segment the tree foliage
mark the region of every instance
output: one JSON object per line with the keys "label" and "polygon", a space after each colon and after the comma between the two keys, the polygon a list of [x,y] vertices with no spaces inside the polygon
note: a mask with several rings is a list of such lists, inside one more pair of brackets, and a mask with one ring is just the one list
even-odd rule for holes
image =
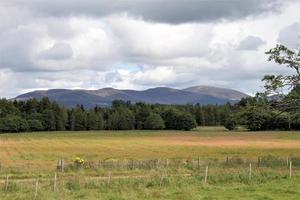
{"label": "tree foliage", "polygon": [[300,92],[298,92],[300,87],[300,49],[299,47],[293,50],[288,48],[282,44],[277,44],[275,48],[273,48],[265,53],[269,56],[268,60],[292,69],[294,73],[287,75],[267,75],[262,79],[265,83],[266,95],[277,95],[278,98],[273,99],[272,106],[277,109],[284,111],[291,112],[299,112],[300,106]]}
{"label": "tree foliage", "polygon": [[107,128],[111,130],[129,130],[134,129],[134,125],[135,119],[133,114],[132,111],[127,108],[123,106],[122,106],[115,108],[112,112],[107,121]]}
{"label": "tree foliage", "polygon": [[155,113],[151,113],[146,119],[144,125],[144,129],[154,130],[158,130],[163,129],[165,128],[165,124],[161,116],[160,115]]}

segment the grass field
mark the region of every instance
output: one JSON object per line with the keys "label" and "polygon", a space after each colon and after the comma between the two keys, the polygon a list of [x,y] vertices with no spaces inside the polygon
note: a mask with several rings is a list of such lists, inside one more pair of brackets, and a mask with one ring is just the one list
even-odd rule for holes
{"label": "grass field", "polygon": [[[296,185],[300,185],[300,162],[293,169],[293,177],[289,178],[289,169],[288,165],[265,167],[258,167],[255,163],[258,157],[271,156],[283,158],[292,157],[300,158],[300,132],[282,132],[278,131],[262,132],[229,132],[220,127],[204,127],[189,132],[179,131],[116,131],[66,132],[7,134],[0,134],[0,186],[4,192],[0,194],[0,199],[133,199],[269,199],[300,199],[300,194]],[[90,161],[109,160],[107,161],[158,159],[165,160],[170,159],[201,159],[201,165],[187,165],[181,168],[164,167],[147,170],[143,169],[119,170],[93,169],[67,170],[63,173],[59,172],[58,191],[53,193],[53,176],[56,171],[57,159],[63,159],[68,163],[72,163],[72,159],[77,156],[84,158],[86,162]],[[227,166],[219,163],[224,161],[228,158],[240,158],[247,162]],[[206,164],[210,165],[208,183],[203,183]],[[40,178],[38,195],[34,198],[35,182],[36,178]],[[249,181],[249,162],[253,162],[253,178]],[[112,179],[108,185],[108,173],[112,173]],[[7,174],[10,178],[10,184],[6,184]]]}
{"label": "grass field", "polygon": [[0,160],[2,167],[9,167],[33,170],[37,169],[46,171],[48,170],[52,171],[55,167],[58,159],[62,158],[68,161],[72,160],[76,155],[88,160],[113,159],[137,159],[160,158],[188,158],[215,159],[213,158],[223,159],[227,156],[237,156],[246,159],[255,159],[259,156],[263,156],[270,155],[283,157],[292,156],[299,156],[300,152],[300,136],[299,132],[278,132],[274,131],[266,132],[230,132],[226,131],[221,128],[204,128],[189,132],[175,131],[128,131],[70,132],[66,132],[6,134],[0,135]]}

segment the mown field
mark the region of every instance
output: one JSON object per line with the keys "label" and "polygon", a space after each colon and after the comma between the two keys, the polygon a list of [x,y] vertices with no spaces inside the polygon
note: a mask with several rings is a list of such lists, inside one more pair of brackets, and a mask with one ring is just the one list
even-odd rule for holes
{"label": "mown field", "polygon": [[[300,199],[300,194],[297,187],[300,183],[300,132],[282,132],[278,131],[260,132],[229,132],[220,127],[207,128],[207,127],[187,132],[183,131],[114,131],[48,132],[12,134],[0,134],[0,184],[1,190],[0,199],[151,199],[287,199]],[[68,168],[76,156],[83,158],[85,162],[98,163],[99,161],[114,162],[120,161],[129,163],[130,160],[148,160],[155,159],[164,163],[150,169],[135,167],[123,169],[116,168],[86,167],[75,169]],[[57,171],[56,167],[58,159],[63,159],[67,165],[64,172]],[[260,164],[257,159],[269,157],[282,159]],[[57,190],[53,191],[53,181],[54,173],[57,173]],[[204,183],[205,166],[209,166],[208,182]],[[289,162],[294,159],[292,178],[289,173]],[[251,178],[249,178],[249,166],[252,162]],[[183,163],[175,168],[176,159]],[[39,180],[38,191],[35,195],[37,178]],[[9,176],[9,183],[5,182]]]}

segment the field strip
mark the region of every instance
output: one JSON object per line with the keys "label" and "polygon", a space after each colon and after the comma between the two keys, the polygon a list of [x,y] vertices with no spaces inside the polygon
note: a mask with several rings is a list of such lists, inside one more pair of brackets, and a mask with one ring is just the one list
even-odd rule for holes
{"label": "field strip", "polygon": [[[96,176],[73,176],[61,177],[57,177],[57,181],[59,181],[64,180],[62,181],[69,180],[74,180],[74,178],[82,178],[82,180],[96,180],[121,179],[144,179],[148,178],[155,177],[154,175],[146,175],[128,176],[119,176],[121,175],[115,176],[111,175],[110,177],[108,176],[104,176],[100,177]],[[54,181],[54,178],[27,178],[17,179],[9,178],[9,182],[11,181],[19,183],[34,182],[38,179],[40,181]],[[186,173],[185,174],[161,175],[163,177],[188,177],[192,175],[193,174]],[[0,183],[6,183],[6,178],[2,178],[1,180],[0,178]]]}

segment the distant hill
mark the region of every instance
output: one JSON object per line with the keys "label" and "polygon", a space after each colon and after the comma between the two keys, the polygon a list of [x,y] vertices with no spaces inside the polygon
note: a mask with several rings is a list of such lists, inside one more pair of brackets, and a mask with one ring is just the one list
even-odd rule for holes
{"label": "distant hill", "polygon": [[244,95],[246,94],[235,90],[223,88],[208,86],[193,86],[195,87],[190,87],[183,90],[199,94],[203,94],[212,96],[214,97],[227,99],[234,100],[239,100],[248,95]]}
{"label": "distant hill", "polygon": [[79,104],[83,104],[85,107],[90,108],[96,106],[110,106],[113,100],[121,100],[135,102],[157,103],[162,104],[182,104],[193,103],[191,104],[199,103],[204,105],[211,104],[224,104],[228,102],[235,102],[248,95],[238,91],[230,89],[206,86],[196,86],[180,90],[166,87],[161,87],[153,88],[141,91],[133,90],[122,90],[111,88],[105,88],[97,90],[81,90],[59,89],[54,89],[30,92],[18,96],[13,99],[20,100],[25,100],[34,98],[39,99],[46,97],[68,107],[73,107]]}

